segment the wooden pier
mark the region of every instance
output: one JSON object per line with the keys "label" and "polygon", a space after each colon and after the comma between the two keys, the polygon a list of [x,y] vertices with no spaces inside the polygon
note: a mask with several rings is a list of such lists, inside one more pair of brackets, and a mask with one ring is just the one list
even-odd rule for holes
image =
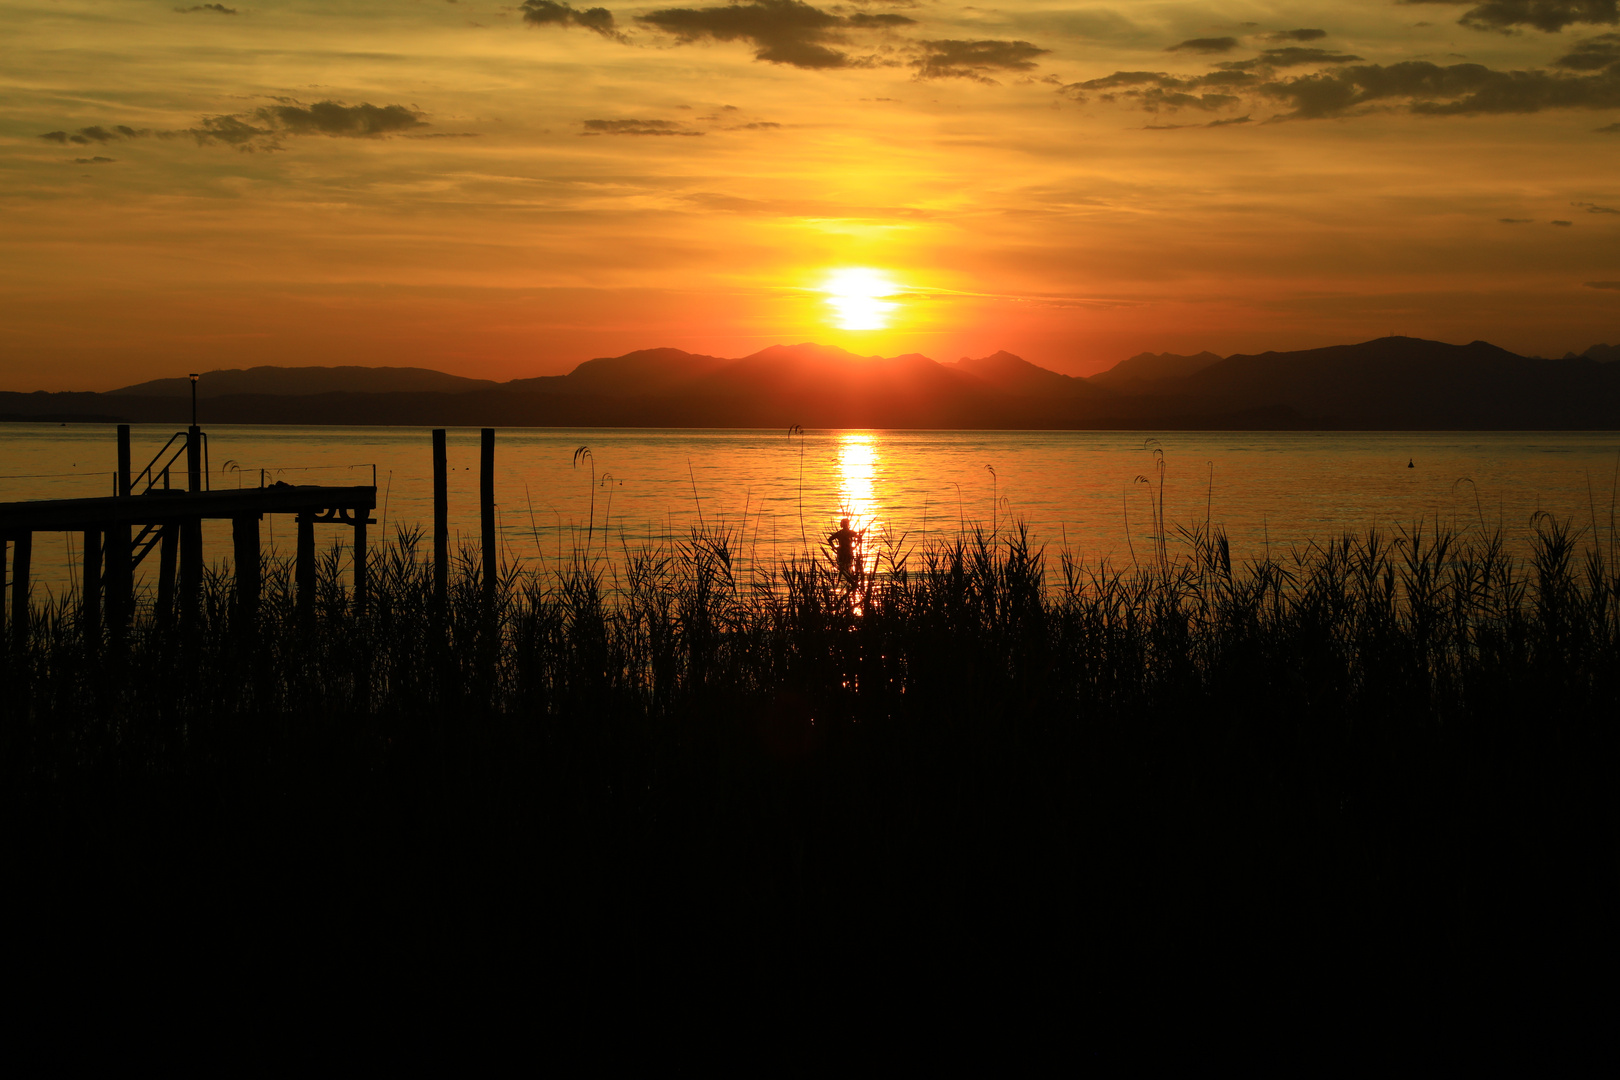
{"label": "wooden pier", "polygon": [[[250,622],[257,613],[260,590],[260,520],[264,514],[294,514],[298,523],[295,568],[296,603],[305,613],[313,612],[316,550],[313,530],[318,523],[352,528],[355,608],[363,612],[367,599],[366,562],[367,530],[376,501],[376,486],[274,485],[217,491],[207,490],[205,435],[195,425],[176,435],[143,472],[131,477],[129,426],[119,425],[117,491],[114,496],[0,503],[0,541],[11,542],[10,571],[0,557],[0,587],[11,586],[11,622],[20,634],[27,625],[33,533],[54,531],[83,533],[82,621],[86,630],[99,633],[104,611],[108,625],[121,628],[133,616],[133,572],[154,549],[159,553],[157,599],[160,615],[178,610],[183,619],[196,610],[204,567],[201,524],[206,518],[232,521],[237,614]],[[185,457],[186,488],[169,487],[170,472]]]}

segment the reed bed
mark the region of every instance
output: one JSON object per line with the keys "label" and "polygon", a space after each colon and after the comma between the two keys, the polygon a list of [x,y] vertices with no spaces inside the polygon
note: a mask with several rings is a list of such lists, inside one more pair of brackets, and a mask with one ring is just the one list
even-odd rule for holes
{"label": "reed bed", "polygon": [[1605,919],[1614,820],[1613,725],[1620,712],[1620,569],[1615,542],[1542,516],[1526,557],[1509,554],[1500,532],[1427,526],[1330,538],[1276,558],[1242,561],[1208,524],[1156,532],[1126,567],[1046,553],[1021,527],[968,530],[945,543],[887,548],[855,583],[813,554],[742,576],[735,533],[715,527],[669,544],[578,556],[560,573],[508,565],[487,590],[474,552],[462,552],[440,610],[418,532],[404,530],[373,552],[369,610],[356,617],[340,552],[322,559],[313,611],[300,612],[286,561],[267,558],[258,621],[237,619],[229,574],[209,574],[195,616],[143,606],[132,624],[87,641],[70,604],[39,610],[3,668],[7,856],[37,883],[40,909],[130,942],[152,925],[205,926],[243,950],[290,947],[446,958],[540,954],[598,963],[745,949],[797,963],[892,960],[922,971],[1014,962],[1151,982],[1169,971],[1365,972],[1397,965],[1466,979],[1513,964],[1564,965],[1587,955]]}

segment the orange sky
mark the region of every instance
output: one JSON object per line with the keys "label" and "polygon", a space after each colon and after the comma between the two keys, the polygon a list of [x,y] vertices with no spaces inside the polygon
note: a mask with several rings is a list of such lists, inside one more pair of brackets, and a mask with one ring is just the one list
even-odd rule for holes
{"label": "orange sky", "polygon": [[[1298,348],[1399,333],[1552,354],[1620,340],[1620,29],[1613,0],[1244,3],[1020,2],[992,8],[912,0],[816,5],[780,0],[684,7],[378,0],[199,5],[123,0],[0,0],[0,389],[105,389],[165,374],[258,364],[406,364],[499,379],[564,372],[585,358],[665,345],[728,356],[809,339],[871,353],[921,352],[941,360],[1007,349],[1058,371],[1089,374],[1136,352]],[[833,270],[868,267],[895,284],[886,330],[840,330],[822,287]]]}

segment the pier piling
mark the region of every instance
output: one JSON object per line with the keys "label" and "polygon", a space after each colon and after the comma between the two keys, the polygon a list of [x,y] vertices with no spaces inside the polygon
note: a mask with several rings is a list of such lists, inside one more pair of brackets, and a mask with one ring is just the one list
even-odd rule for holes
{"label": "pier piling", "polygon": [[116,630],[127,624],[132,611],[133,576],[131,530],[129,524],[109,523],[104,530],[104,546],[106,596],[105,600],[106,620],[110,628]]}
{"label": "pier piling", "polygon": [[447,476],[446,429],[433,429],[434,523],[434,597],[440,611],[443,611],[447,600],[448,542]]}
{"label": "pier piling", "polygon": [[102,559],[102,531],[98,528],[87,528],[83,533],[82,570],[81,625],[86,643],[99,640],[101,621]]}
{"label": "pier piling", "polygon": [[31,565],[32,532],[22,532],[13,537],[12,578],[12,628],[14,640],[20,651],[25,643],[29,624],[29,606],[28,601]]}
{"label": "pier piling", "polygon": [[298,514],[295,566],[296,597],[295,602],[299,619],[308,619],[313,616],[316,574],[313,514],[306,512]]}
{"label": "pier piling", "polygon": [[120,423],[117,427],[117,452],[118,474],[117,495],[126,497],[132,494],[131,487],[131,432],[130,425]]}
{"label": "pier piling", "polygon": [[167,621],[172,618],[174,611],[177,556],[179,544],[179,526],[175,522],[160,526],[159,571],[157,591],[157,612],[160,620]]}
{"label": "pier piling", "polygon": [[483,590],[486,607],[492,602],[495,592],[495,583],[497,575],[497,559],[494,508],[494,464],[495,432],[494,428],[482,428],[481,434],[480,518],[483,565]]}
{"label": "pier piling", "polygon": [[202,473],[202,454],[201,447],[202,437],[200,428],[194,425],[187,430],[186,450],[188,475],[188,491],[199,492],[203,490]]}
{"label": "pier piling", "polygon": [[237,615],[244,628],[251,626],[257,617],[260,592],[260,544],[259,515],[241,515],[232,519]]}
{"label": "pier piling", "polygon": [[364,615],[367,606],[369,586],[367,570],[368,549],[367,520],[365,513],[360,513],[355,520],[353,539],[354,606],[356,615]]}
{"label": "pier piling", "polygon": [[[182,618],[194,620],[200,601],[203,564],[201,518],[194,518],[183,521],[181,529],[180,576],[180,594]],[[195,404],[196,380],[193,378],[194,422],[187,430],[186,449],[189,492],[198,493],[203,491],[201,429],[195,424]]]}
{"label": "pier piling", "polygon": [[[127,625],[133,613],[133,553],[131,527],[123,523],[109,523],[104,530],[106,620],[115,631]],[[117,427],[117,494],[121,499],[132,496],[130,425],[122,424]]]}
{"label": "pier piling", "polygon": [[197,518],[187,518],[179,523],[180,538],[179,567],[179,603],[182,620],[195,619],[200,599],[203,565],[201,520]]}

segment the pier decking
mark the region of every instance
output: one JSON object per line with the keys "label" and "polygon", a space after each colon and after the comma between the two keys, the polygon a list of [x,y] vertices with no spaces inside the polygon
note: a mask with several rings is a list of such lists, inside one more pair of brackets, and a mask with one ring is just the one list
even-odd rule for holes
{"label": "pier decking", "polygon": [[[169,441],[185,440],[166,463],[162,461],[168,445],[134,481],[146,484],[138,494],[130,473],[129,426],[119,425],[118,493],[113,496],[0,503],[0,541],[11,542],[10,566],[0,557],[0,587],[10,584],[12,623],[19,630],[27,625],[33,533],[59,531],[83,534],[83,578],[80,602],[85,628],[100,632],[103,593],[108,624],[122,626],[132,615],[134,570],[155,549],[159,552],[158,611],[178,610],[182,618],[194,610],[201,586],[203,562],[201,521],[228,518],[232,525],[238,615],[251,619],[257,612],[260,587],[260,520],[264,514],[296,514],[297,524],[295,579],[298,606],[312,611],[315,576],[315,524],[343,525],[353,529],[354,605],[363,611],[367,600],[366,564],[367,530],[376,501],[376,486],[275,485],[217,491],[206,490],[204,436],[195,425]],[[167,487],[170,468],[186,455],[187,489]]]}

